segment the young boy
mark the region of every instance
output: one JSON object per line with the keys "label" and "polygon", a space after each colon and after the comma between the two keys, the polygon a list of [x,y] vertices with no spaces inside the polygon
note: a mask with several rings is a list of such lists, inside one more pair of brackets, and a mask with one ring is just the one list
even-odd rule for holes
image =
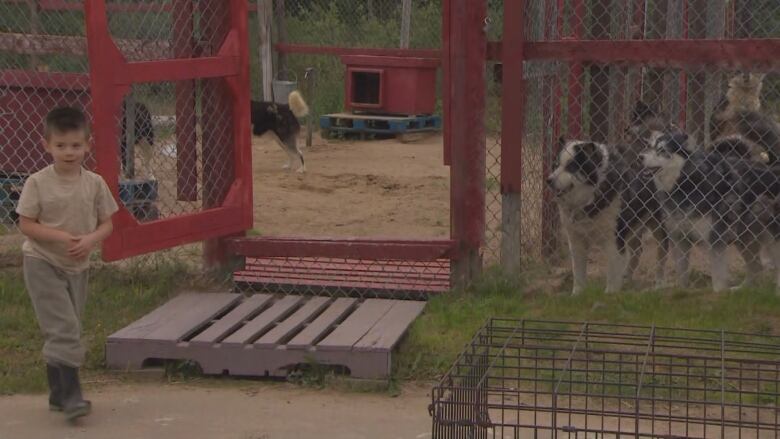
{"label": "young boy", "polygon": [[21,232],[27,237],[22,248],[24,257],[23,266],[25,283],[44,337],[43,356],[47,364],[47,376],[50,389],[49,409],[64,412],[66,419],[71,420],[87,415],[91,410],[91,403],[83,399],[79,382],[78,369],[84,361],[85,349],[81,341],[81,321],[86,300],[89,257],[94,248],[112,232],[111,216],[119,209],[105,182],[100,176],[83,168],[82,164],[89,149],[89,131],[86,119],[82,111],[64,106],[53,110],[46,116],[44,148],[53,157],[53,164],[31,175],[25,183],[16,211],[19,215]]}

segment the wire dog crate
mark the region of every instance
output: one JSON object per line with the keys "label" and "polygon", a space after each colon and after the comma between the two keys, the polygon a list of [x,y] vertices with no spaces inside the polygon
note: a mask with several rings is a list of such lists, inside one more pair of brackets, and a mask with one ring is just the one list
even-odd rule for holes
{"label": "wire dog crate", "polygon": [[429,412],[433,419],[433,438],[521,438],[550,439],[653,438],[750,439],[779,438],[780,337],[720,331],[690,330],[645,326],[497,319],[490,319],[479,331],[433,391]]}

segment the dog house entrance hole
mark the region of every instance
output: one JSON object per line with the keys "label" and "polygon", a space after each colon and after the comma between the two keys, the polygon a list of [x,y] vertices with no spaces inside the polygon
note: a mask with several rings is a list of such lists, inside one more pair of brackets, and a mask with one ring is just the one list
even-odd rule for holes
{"label": "dog house entrance hole", "polygon": [[382,106],[381,97],[382,76],[381,71],[352,71],[352,90],[353,104],[364,106]]}

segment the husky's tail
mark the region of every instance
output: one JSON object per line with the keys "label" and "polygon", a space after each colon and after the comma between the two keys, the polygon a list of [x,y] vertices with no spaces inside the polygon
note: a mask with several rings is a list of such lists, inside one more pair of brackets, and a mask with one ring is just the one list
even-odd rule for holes
{"label": "husky's tail", "polygon": [[299,91],[294,91],[289,94],[288,100],[289,106],[291,110],[296,117],[300,118],[304,117],[309,114],[309,110],[308,106]]}

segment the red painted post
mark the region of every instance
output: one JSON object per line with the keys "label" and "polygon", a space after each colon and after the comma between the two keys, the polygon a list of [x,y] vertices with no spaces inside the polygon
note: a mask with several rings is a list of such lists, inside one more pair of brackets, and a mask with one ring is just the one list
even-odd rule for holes
{"label": "red painted post", "polygon": [[[705,104],[707,97],[706,83],[707,81],[707,74],[701,69],[695,71],[690,75],[691,79],[691,84],[689,88],[690,98],[693,104],[691,113],[686,122],[687,132],[692,135],[695,140],[703,143],[706,139],[706,117]],[[707,35],[707,25],[706,14],[691,21],[689,36],[694,39],[705,39]],[[689,9],[702,13],[708,9],[707,0],[695,0],[689,3]]]}
{"label": "red painted post", "polygon": [[451,154],[451,132],[452,122],[451,118],[452,114],[451,107],[451,73],[451,58],[450,54],[451,50],[451,0],[444,0],[442,7],[442,48],[443,90],[444,90],[442,99],[443,107],[443,164],[450,167],[452,163]]}
{"label": "red painted post", "polygon": [[[560,137],[560,122],[562,89],[560,76],[555,74],[545,75],[543,80],[542,101],[543,125],[550,119],[552,135],[547,136],[547,127],[543,127],[542,145],[543,177],[549,175],[552,171],[558,143],[557,139]],[[546,185],[543,189],[542,202],[541,245],[542,257],[546,259],[554,255],[558,247],[559,218],[552,191]],[[558,8],[557,13],[552,6],[554,2],[549,2],[545,14],[545,23],[555,23],[555,28],[548,26],[544,29],[545,40],[560,39],[563,29],[563,1],[558,0],[557,4]]]}
{"label": "red painted post", "polygon": [[[569,94],[568,103],[569,107],[568,124],[568,138],[580,138],[582,135],[582,106],[583,84],[584,68],[582,62],[573,62],[569,64],[570,73],[569,76]],[[586,10],[584,0],[574,0],[573,3],[574,12],[571,17],[570,26],[572,30],[572,38],[575,40],[581,40],[583,36],[584,23]]]}
{"label": "red painted post", "polygon": [[521,241],[522,213],[521,204],[523,148],[523,138],[525,127],[526,83],[523,77],[525,10],[527,1],[520,0],[504,3],[504,28],[502,57],[503,69],[501,161],[502,226],[501,263],[504,270],[510,273],[518,271],[521,263]]}
{"label": "red painted post", "polygon": [[[201,105],[209,108],[201,115],[202,133],[202,155],[203,171],[202,205],[204,210],[220,206],[228,192],[230,183],[234,180],[235,171],[234,160],[230,145],[234,145],[234,133],[225,127],[232,125],[230,116],[233,112],[228,88],[222,79],[204,79],[201,83]],[[231,19],[235,20],[234,15],[244,11],[243,21],[246,21],[246,13],[247,2],[242,0],[230,0],[228,9],[222,0],[201,0],[199,4],[201,19],[201,34],[207,43],[203,50],[209,55],[215,55],[230,28]],[[226,265],[229,256],[226,245],[219,239],[204,241],[203,255],[204,267],[210,269]]]}
{"label": "red painted post", "polygon": [[[589,104],[588,108],[589,128],[589,139],[599,142],[607,142],[608,138],[610,121],[609,116],[609,86],[610,78],[608,66],[590,63],[588,67],[590,79],[589,84]],[[595,40],[608,40],[610,24],[609,0],[592,0],[591,5],[591,12],[592,18],[588,32],[588,38]]]}
{"label": "red painted post", "polygon": [[485,217],[486,143],[485,134],[486,76],[487,38],[484,30],[487,11],[487,0],[449,0],[450,39],[448,61],[449,89],[451,114],[449,118],[450,123],[449,148],[451,156],[451,232],[457,248],[457,255],[453,265],[453,286],[466,286],[481,272],[482,264],[480,252],[484,239]]}
{"label": "red painted post", "polygon": [[[686,71],[682,70],[679,77],[680,105],[679,124],[681,129],[686,129],[687,115],[688,87],[688,76]],[[682,25],[682,39],[688,39],[688,1],[684,0],[682,6],[683,10]]]}
{"label": "red painted post", "polygon": [[[176,82],[175,88],[176,106],[176,123],[175,127],[176,138],[177,170],[177,199],[181,201],[196,201],[198,197],[197,147],[195,129],[197,125],[195,110],[196,102],[194,81],[189,80]],[[193,0],[174,0],[172,5],[176,18],[173,24],[173,38],[172,46],[175,58],[189,58],[193,56],[194,48],[194,9]]]}
{"label": "red painted post", "polygon": [[[635,32],[631,39],[643,40],[645,35],[645,19],[646,13],[645,8],[646,4],[646,0],[636,0],[635,6],[634,23],[634,30]],[[644,73],[642,67],[638,67],[638,76],[636,79],[635,89],[631,90],[632,94],[631,99],[631,105],[642,98],[643,94]]]}
{"label": "red painted post", "polygon": [[[84,5],[88,56],[90,61],[89,66],[90,96],[91,94],[93,120],[92,133],[96,162],[96,171],[103,177],[114,196],[118,199],[120,165],[119,160],[118,127],[115,119],[125,92],[129,87],[114,87],[111,79],[117,75],[117,67],[123,64],[123,57],[111,44],[106,14],[105,0],[87,0]],[[119,230],[137,222],[127,209],[121,208],[113,218],[115,229]],[[109,243],[120,239],[116,233],[103,242],[104,251]],[[106,257],[105,250],[102,257]]]}

